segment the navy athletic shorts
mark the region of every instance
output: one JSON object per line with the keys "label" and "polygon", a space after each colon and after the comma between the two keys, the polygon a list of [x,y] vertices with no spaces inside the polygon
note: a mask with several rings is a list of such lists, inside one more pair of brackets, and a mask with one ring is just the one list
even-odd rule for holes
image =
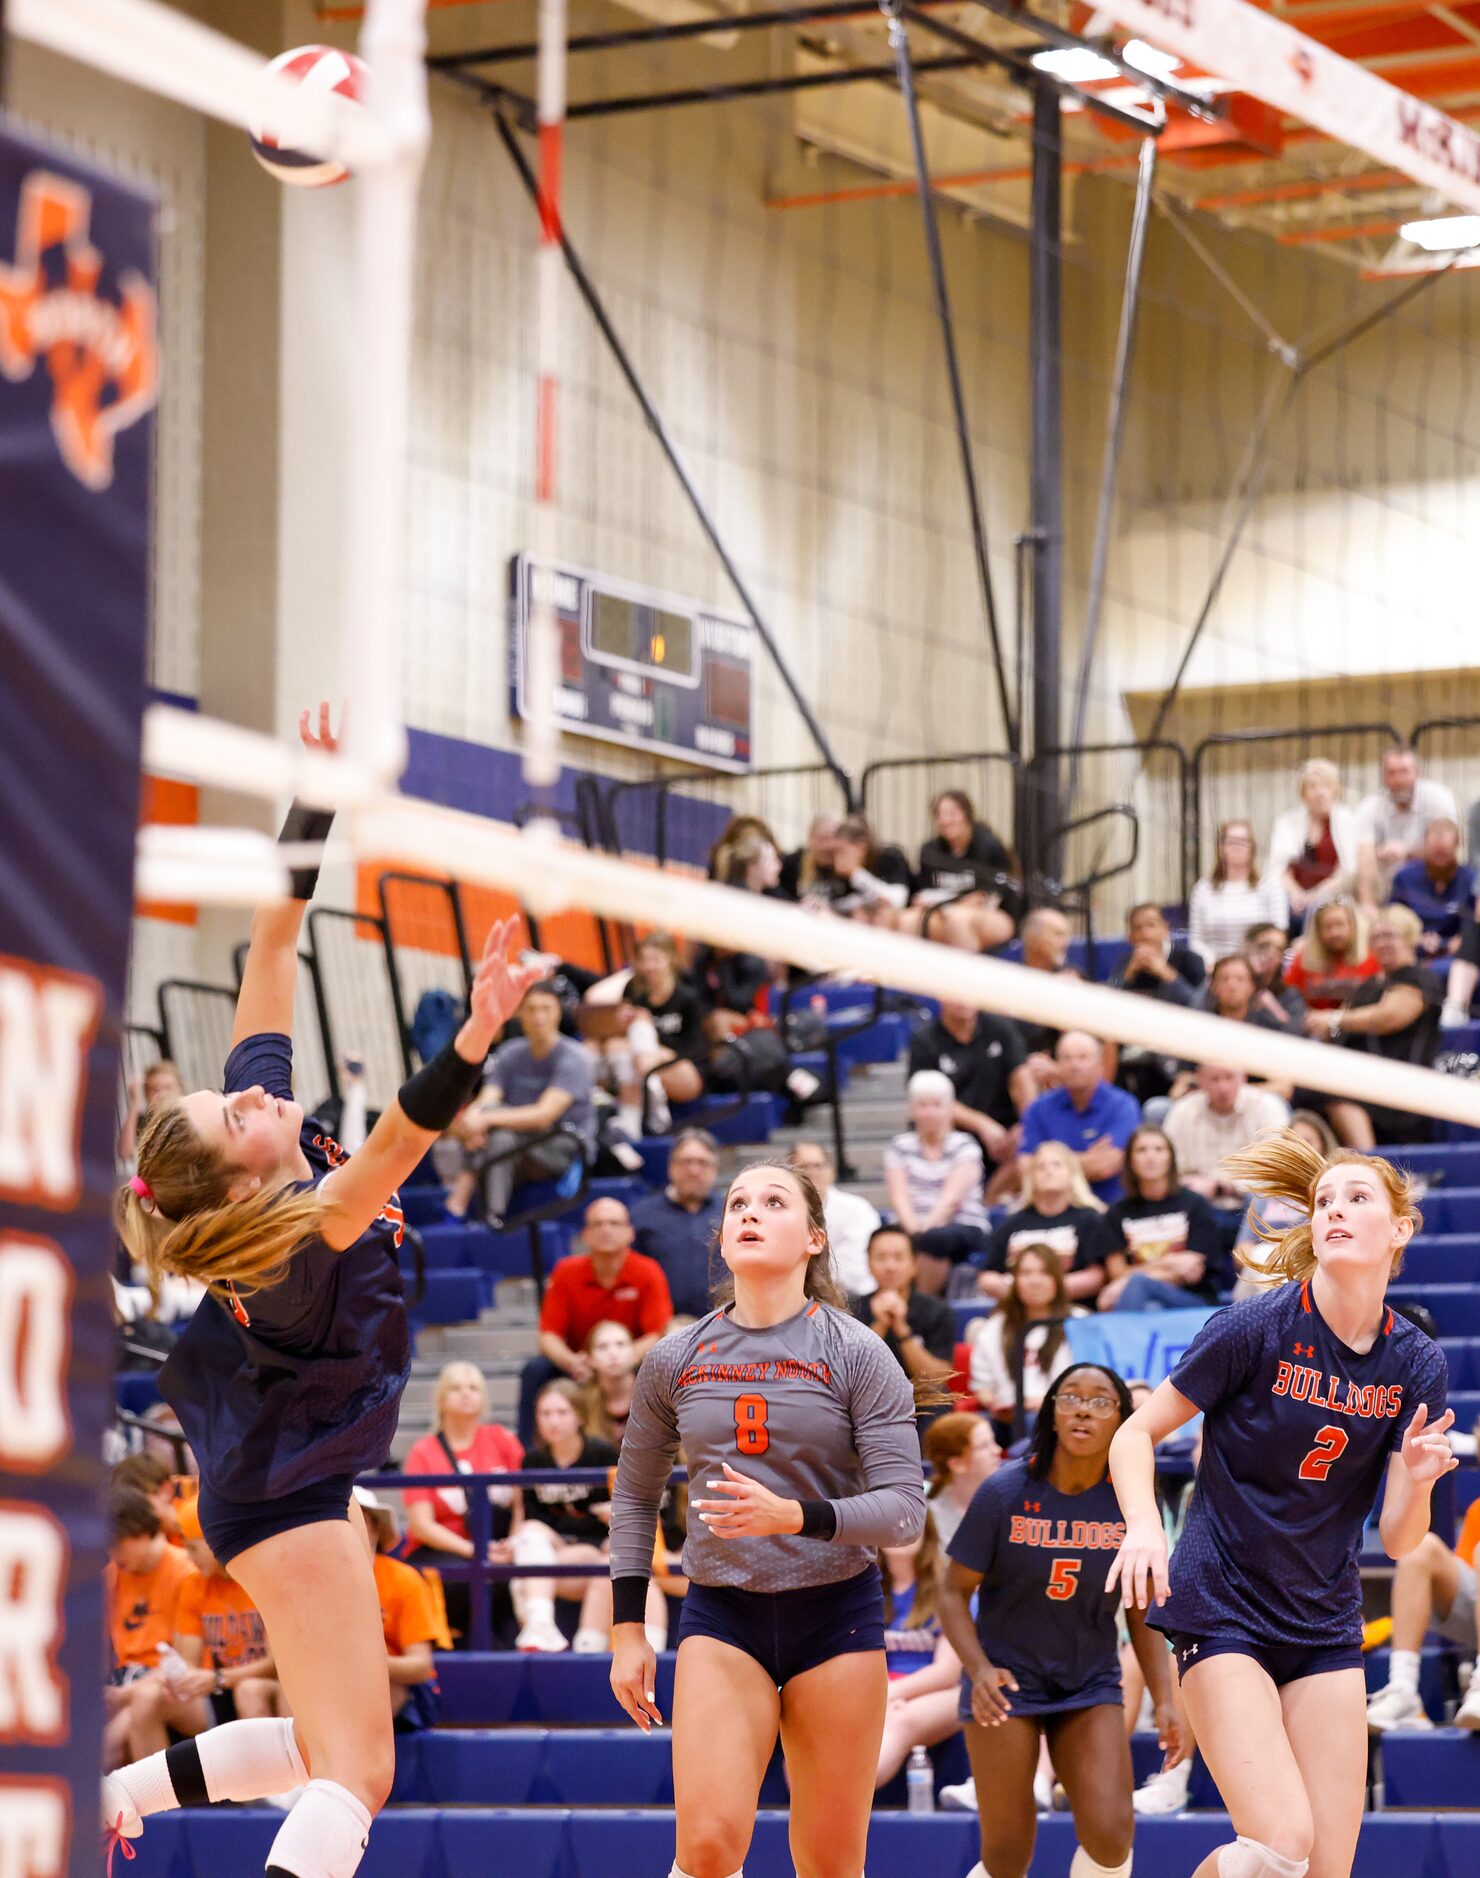
{"label": "navy athletic shorts", "polygon": [[[1039,1681],[1020,1675],[1018,1690],[1004,1690],[1012,1717],[1041,1720],[1100,1705],[1123,1706],[1123,1692],[1119,1671],[1118,1667],[1077,1688]],[[962,1675],[957,1713],[964,1724],[973,1722],[971,1677]]]}
{"label": "navy athletic shorts", "polygon": [[268,1538],[306,1525],[334,1520],[347,1520],[353,1480],[349,1475],[315,1483],[269,1501],[237,1502],[215,1493],[203,1478],[197,1503],[203,1535],[216,1559],[224,1566],[241,1553]]}
{"label": "navy athletic shorts", "polygon": [[744,1652],[760,1664],[778,1687],[838,1655],[885,1650],[881,1574],[875,1565],[851,1578],[825,1585],[758,1594],[732,1586],[710,1586],[691,1581],[681,1607],[678,1645],[691,1636],[710,1637]]}
{"label": "navy athletic shorts", "polygon": [[1180,1675],[1184,1675],[1201,1662],[1215,1656],[1236,1654],[1250,1657],[1260,1665],[1278,1688],[1310,1676],[1363,1666],[1363,1654],[1359,1643],[1314,1645],[1258,1643],[1232,1636],[1203,1637],[1177,1632],[1170,1637]]}

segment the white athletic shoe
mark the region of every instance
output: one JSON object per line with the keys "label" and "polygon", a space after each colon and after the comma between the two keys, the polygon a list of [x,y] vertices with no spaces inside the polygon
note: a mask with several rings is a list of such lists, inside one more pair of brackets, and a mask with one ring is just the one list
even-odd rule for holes
{"label": "white athletic shoe", "polygon": [[105,1831],[114,1832],[125,1839],[135,1839],[141,1835],[143,1823],[123,1783],[111,1773],[102,1778],[102,1821]]}
{"label": "white athletic shoe", "polygon": [[571,1645],[573,1653],[582,1654],[601,1654],[610,1653],[611,1646],[609,1634],[600,1629],[584,1627],[578,1628]]}
{"label": "white athletic shoe", "polygon": [[1367,1721],[1369,1733],[1379,1735],[1390,1731],[1405,1732],[1430,1730],[1433,1725],[1426,1713],[1417,1692],[1398,1688],[1390,1684],[1377,1693],[1368,1704]]}
{"label": "white athletic shoe", "polygon": [[524,1625],[516,1639],[516,1650],[528,1652],[555,1653],[566,1650],[569,1646],[553,1617],[534,1619]]}
{"label": "white athletic shoe", "polygon": [[1473,1731],[1480,1731],[1480,1669],[1471,1674],[1466,1695],[1454,1717],[1454,1726]]}
{"label": "white athletic shoe", "polygon": [[1184,1763],[1175,1768],[1161,1770],[1151,1775],[1133,1795],[1133,1808],[1137,1815],[1151,1817],[1176,1815],[1186,1810],[1189,1803],[1190,1763]]}
{"label": "white athletic shoe", "polygon": [[941,1810],[973,1813],[977,1812],[977,1800],[974,1780],[969,1778],[961,1783],[943,1786],[939,1792],[939,1806]]}
{"label": "white athletic shoe", "polygon": [[1034,1776],[1033,1789],[1036,1811],[1051,1814],[1054,1809],[1055,1791],[1055,1781],[1050,1773],[1040,1771]]}

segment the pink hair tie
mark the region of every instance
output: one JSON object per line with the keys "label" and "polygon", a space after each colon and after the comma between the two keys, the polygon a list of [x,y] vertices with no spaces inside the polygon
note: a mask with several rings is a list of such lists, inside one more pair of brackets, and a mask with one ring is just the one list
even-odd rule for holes
{"label": "pink hair tie", "polygon": [[151,1189],[147,1182],[140,1175],[131,1176],[128,1184],[139,1198],[149,1200],[154,1197]]}

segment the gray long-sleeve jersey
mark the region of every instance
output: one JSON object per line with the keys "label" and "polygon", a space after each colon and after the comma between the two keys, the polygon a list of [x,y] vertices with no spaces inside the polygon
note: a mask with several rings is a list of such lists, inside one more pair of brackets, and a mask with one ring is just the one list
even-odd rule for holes
{"label": "gray long-sleeve jersey", "polygon": [[706,1481],[723,1479],[722,1461],[788,1499],[832,1501],[838,1526],[831,1541],[788,1535],[726,1539],[716,1537],[691,1513],[683,1558],[684,1573],[696,1582],[766,1592],[832,1583],[854,1576],[873,1562],[873,1547],[909,1543],[924,1529],[925,1501],[911,1383],[878,1337],[851,1316],[815,1301],[783,1324],[748,1330],[721,1310],[660,1340],[641,1363],[612,1500],[610,1555],[612,1577],[651,1573],[659,1503],[681,1443],[689,1466],[690,1500],[725,1497],[705,1492]]}

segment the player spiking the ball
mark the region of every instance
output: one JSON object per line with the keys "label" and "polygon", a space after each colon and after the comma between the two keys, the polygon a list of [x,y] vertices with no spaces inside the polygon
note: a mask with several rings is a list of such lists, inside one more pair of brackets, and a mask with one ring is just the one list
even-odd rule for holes
{"label": "player spiking the ball", "polygon": [[[1168,1379],[1115,1436],[1109,1462],[1128,1531],[1112,1570],[1127,1606],[1157,1603],[1148,1620],[1170,1635],[1195,1736],[1231,1815],[1237,1838],[1204,1858],[1192,1878],[1349,1878],[1363,1811],[1368,1752],[1359,1555],[1363,1525],[1385,1480],[1380,1537],[1393,1559],[1412,1551],[1429,1529],[1431,1487],[1457,1464],[1447,1440],[1446,1362],[1437,1345],[1386,1302],[1386,1290],[1421,1219],[1408,1176],[1385,1160],[1344,1149],[1328,1159],[1287,1130],[1262,1140],[1224,1163],[1239,1187],[1289,1203],[1308,1218],[1278,1235],[1263,1270],[1288,1281],[1210,1318]],[[1200,1411],[1205,1415],[1202,1462],[1168,1581],[1167,1540],[1153,1496],[1154,1446]]]}
{"label": "player spiking the ball", "polygon": [[[404,1222],[396,1190],[477,1088],[486,1054],[541,967],[509,961],[510,927],[494,925],[477,969],[467,1018],[451,1044],[405,1082],[352,1159],[306,1117],[293,1096],[291,1042],[299,933],[318,869],[294,870],[292,900],[255,913],[221,1091],[202,1089],[154,1110],[138,1142],[138,1173],[119,1191],[118,1226],[132,1254],[154,1274],[178,1273],[210,1287],[160,1373],[160,1392],[177,1413],[200,1468],[200,1522],[210,1549],[259,1610],[293,1718],[233,1721],[120,1770],[104,1780],[104,1823],[112,1835],[137,1837],[144,1817],[174,1807],[249,1800],[305,1786],[274,1839],[266,1870],[296,1878],[352,1878],[394,1775],[392,1722],[381,1617],[367,1549],[350,1513],[353,1479],[386,1463],[410,1366],[410,1340],[397,1258]],[[282,836],[290,841],[323,839],[333,816],[294,805]],[[327,704],[299,727],[309,748],[335,749]]]}

